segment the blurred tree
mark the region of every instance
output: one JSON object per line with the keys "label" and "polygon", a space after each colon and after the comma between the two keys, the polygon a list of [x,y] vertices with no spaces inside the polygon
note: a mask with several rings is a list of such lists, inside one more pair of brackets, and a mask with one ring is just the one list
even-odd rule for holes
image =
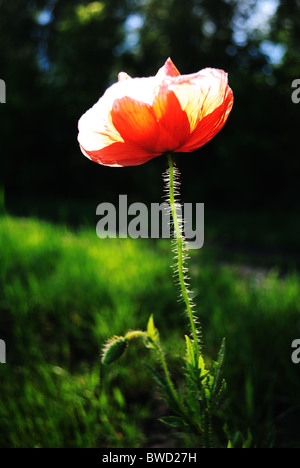
{"label": "blurred tree", "polygon": [[300,61],[300,0],[287,0],[285,1],[281,1],[278,7],[277,13],[274,17],[272,23],[272,29],[270,35],[270,39],[276,43],[283,44],[285,47],[285,54],[284,54],[280,69],[282,73],[284,73],[289,77],[300,77],[300,69],[299,65]]}
{"label": "blurred tree", "polygon": [[40,152],[40,145],[43,139],[40,131],[35,134],[36,138],[32,139],[32,132],[38,127],[41,131],[40,118],[40,111],[43,100],[43,91],[38,80],[40,72],[37,59],[37,55],[39,39],[38,28],[35,18],[35,12],[47,3],[43,0],[27,2],[20,0],[9,2],[2,0],[0,4],[0,70],[1,78],[5,80],[7,91],[7,104],[0,106],[0,128],[1,136],[0,141],[1,159],[0,184],[15,188],[19,187],[23,189],[30,174],[28,172],[26,161],[28,153]]}
{"label": "blurred tree", "polygon": [[[8,195],[19,199],[28,196],[35,198],[43,196],[50,198],[58,198],[62,195],[72,197],[74,188],[80,183],[79,177],[83,163],[76,140],[78,118],[102,94],[118,67],[118,59],[113,49],[124,40],[122,24],[126,17],[124,2],[113,0],[99,2],[79,1],[67,2],[60,0],[19,1],[13,3],[2,1],[0,5],[0,41],[2,46],[0,52],[1,78],[7,82],[7,104],[1,107],[0,121],[1,125],[1,153],[10,156],[1,160],[0,185],[4,185]],[[83,194],[75,191],[78,197]]]}
{"label": "blurred tree", "polygon": [[118,72],[118,65],[117,48],[124,40],[123,24],[127,15],[126,3],[119,0],[84,2],[76,0],[70,3],[61,0],[57,0],[53,10],[53,19],[49,25],[48,59],[50,63],[48,78],[59,90],[69,89],[62,96],[66,112],[73,116],[80,108],[85,109],[88,103],[93,105],[95,97],[102,94],[110,81],[115,79],[114,74]]}
{"label": "blurred tree", "polygon": [[[183,180],[183,196],[227,209],[298,205],[300,198],[297,188],[297,176],[299,169],[295,138],[297,134],[298,108],[291,100],[291,81],[297,77],[299,53],[299,1],[251,0],[247,1],[227,0],[106,0],[99,1],[77,0],[70,2],[59,0],[18,0],[11,2],[0,0],[0,72],[7,85],[7,103],[0,106],[0,148],[3,156],[0,163],[0,185],[5,186],[7,199],[32,197],[37,204],[43,195],[58,202],[63,196],[66,201],[91,199],[100,202],[105,198],[116,198],[119,193],[131,193],[133,198],[141,200],[157,200],[161,193],[161,172],[165,166],[164,159],[158,158],[139,168],[116,169],[103,168],[85,159],[80,153],[76,139],[78,118],[100,97],[109,84],[116,80],[118,71],[123,70],[134,76],[153,75],[169,55],[182,73],[191,73],[208,66],[226,69],[229,75],[229,82],[234,91],[235,103],[227,125],[215,139],[192,155],[179,156],[180,165],[184,163]],[[282,47],[282,58],[274,63],[274,50],[277,45]]]}
{"label": "blurred tree", "polygon": [[183,2],[179,0],[167,0],[163,2],[158,0],[141,1],[140,13],[144,19],[144,23],[140,37],[140,53],[141,71],[146,69],[149,73],[153,72],[153,64],[158,66],[170,55],[180,69],[184,69],[186,73],[195,72],[195,67],[199,69],[208,65],[212,66],[225,67],[228,62],[228,57],[226,53],[226,48],[231,42],[231,22],[234,11],[234,6],[226,2],[213,0],[207,1],[187,0]]}
{"label": "blurred tree", "polygon": [[266,181],[259,175],[262,168],[269,168],[268,155],[265,162],[255,140],[261,140],[261,151],[268,152],[268,142],[271,136],[262,133],[262,128],[266,128],[264,112],[258,114],[256,102],[265,102],[266,108],[270,105],[269,98],[273,99],[272,91],[266,80],[268,63],[266,55],[258,48],[265,35],[253,26],[250,20],[257,10],[257,1],[242,2],[226,0],[188,0],[184,2],[177,0],[146,0],[139,3],[139,13],[144,22],[140,30],[140,43],[135,55],[137,74],[152,74],[169,55],[182,73],[191,73],[205,67],[224,68],[229,74],[229,82],[234,91],[235,104],[228,123],[219,136],[192,156],[187,155],[181,158],[182,163],[186,162],[183,176],[189,181],[194,179],[197,172],[197,183],[186,185],[186,195],[193,200],[200,196],[205,202],[224,207],[258,207],[266,193]]}

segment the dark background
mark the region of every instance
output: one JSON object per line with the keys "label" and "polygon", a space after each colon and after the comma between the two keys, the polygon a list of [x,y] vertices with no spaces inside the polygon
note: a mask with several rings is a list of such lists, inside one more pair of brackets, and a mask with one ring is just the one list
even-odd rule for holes
{"label": "dark background", "polygon": [[262,0],[258,1],[208,0],[105,0],[92,2],[81,0],[0,0],[0,78],[6,82],[6,104],[0,104],[0,336],[7,343],[7,364],[0,366],[0,445],[6,447],[126,447],[189,446],[158,422],[164,411],[144,361],[155,360],[145,349],[132,347],[116,367],[104,370],[99,363],[100,348],[111,335],[124,333],[130,328],[143,330],[150,314],[154,314],[174,377],[182,382],[176,353],[183,357],[185,317],[169,270],[173,257],[168,240],[97,239],[96,233],[96,207],[102,202],[118,203],[119,194],[127,194],[129,202],[159,203],[164,196],[162,174],[167,167],[165,157],[158,157],[139,167],[113,168],[97,165],[83,156],[77,142],[77,121],[99,98],[122,70],[133,76],[153,76],[170,56],[182,74],[194,73],[207,66],[226,70],[236,102],[224,128],[211,142],[193,153],[175,155],[182,176],[181,201],[205,203],[205,241],[203,249],[191,252],[191,284],[203,333],[204,353],[210,363],[216,356],[223,336],[227,341],[224,372],[229,394],[223,411],[231,432],[243,434],[236,447],[251,435],[253,447],[300,447],[299,366],[291,361],[291,343],[300,336],[300,257],[299,120],[300,104],[292,103],[292,82],[300,77],[300,0]]}
{"label": "dark background", "polygon": [[[298,217],[300,199],[299,180],[300,165],[298,143],[300,105],[294,104],[291,99],[293,80],[300,77],[299,56],[300,4],[295,1],[280,1],[268,21],[264,23],[264,10],[275,2],[265,1],[236,2],[228,0],[105,1],[98,2],[55,0],[0,2],[0,76],[6,83],[6,104],[0,105],[0,182],[7,212],[19,215],[32,215],[70,223],[95,223],[95,206],[104,201],[117,202],[119,194],[127,193],[129,201],[158,202],[163,194],[161,175],[167,165],[164,157],[157,158],[142,166],[125,168],[109,168],[92,163],[81,154],[77,142],[77,123],[80,116],[93,105],[122,70],[133,76],[153,76],[169,55],[182,74],[193,73],[207,66],[221,68],[228,72],[235,99],[233,110],[226,125],[213,141],[197,151],[176,156],[182,175],[182,194],[184,201],[205,202],[206,239],[217,237],[220,242],[236,245],[240,243],[298,251],[299,226]],[[282,57],[275,56],[279,46]]]}

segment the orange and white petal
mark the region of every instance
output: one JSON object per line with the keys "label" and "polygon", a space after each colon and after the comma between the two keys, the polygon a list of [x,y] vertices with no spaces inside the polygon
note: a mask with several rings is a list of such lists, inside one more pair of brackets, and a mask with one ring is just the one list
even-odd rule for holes
{"label": "orange and white petal", "polygon": [[165,63],[158,71],[156,75],[158,77],[163,78],[168,76],[171,77],[179,76],[181,74],[180,73],[172,61],[171,58],[168,58]]}
{"label": "orange and white petal", "polygon": [[121,142],[116,142],[103,148],[98,150],[90,151],[86,152],[86,156],[90,158],[93,161],[100,164],[113,167],[118,167],[133,166],[140,165],[145,163],[151,159],[159,155],[136,146],[131,145],[127,143]]}
{"label": "orange and white petal", "polygon": [[[87,111],[80,119],[78,123],[78,131],[79,129],[78,140],[81,146],[89,155],[89,152],[100,150],[116,142],[124,142],[123,137],[113,123],[112,118],[117,111],[118,107],[122,107],[120,103],[127,96],[126,101],[130,100],[130,96],[135,97],[137,101],[144,101],[152,104],[153,98],[153,87],[145,86],[147,82],[148,78],[138,79],[132,79],[128,76],[122,76],[120,81],[112,85],[92,108]],[[133,110],[132,106],[128,106],[129,115],[124,113],[123,117],[129,121],[129,134],[132,128],[132,120],[136,121],[136,117],[131,119],[129,118],[133,111],[137,111],[138,109]],[[128,136],[124,130],[124,124],[120,125],[120,129],[125,136]],[[141,102],[141,107],[143,107],[143,102]]]}
{"label": "orange and white petal", "polygon": [[124,142],[146,149],[150,150],[153,148],[155,141],[158,136],[158,125],[151,105],[128,96],[124,96],[123,98],[115,100],[110,114],[112,123],[113,125],[121,136]]}
{"label": "orange and white petal", "polygon": [[182,147],[178,148],[177,151],[190,152],[202,146],[208,142],[222,129],[225,124],[233,105],[233,94],[231,89],[227,86],[223,94],[222,102],[220,103],[217,97],[215,101],[215,107],[211,105],[210,107],[205,109],[203,113],[204,116],[200,118],[196,126]]}
{"label": "orange and white petal", "polygon": [[158,136],[155,142],[154,150],[162,152],[173,151],[184,143],[190,135],[190,124],[186,114],[183,110],[177,97],[173,91],[170,91],[168,84],[166,82],[162,82],[157,88],[155,98],[152,106],[158,125]]}
{"label": "orange and white petal", "polygon": [[132,78],[124,72],[119,73],[118,82],[111,86],[93,107],[83,115],[79,121],[79,130],[78,139],[83,153],[88,157],[101,164],[112,166],[126,166],[142,164],[166,151],[192,151],[209,141],[224,125],[231,109],[233,102],[232,92],[228,85],[227,75],[224,71],[208,68],[192,75],[180,75],[172,60],[168,59],[155,76],[146,78]]}
{"label": "orange and white petal", "polygon": [[152,107],[156,85],[158,81],[155,77],[145,78],[131,78],[122,75],[120,81],[111,86],[94,106],[82,116],[79,122],[79,132],[78,139],[84,154],[100,164],[125,166],[142,164],[150,159],[159,155],[154,148],[155,142],[159,135],[157,123]]}
{"label": "orange and white petal", "polygon": [[200,120],[222,104],[224,97],[224,93],[228,84],[227,74],[221,70],[207,68],[197,73],[189,75],[182,75],[172,81],[169,86],[169,89],[175,93],[180,103],[182,108],[186,113],[190,122],[190,128],[192,133],[200,121]]}
{"label": "orange and white petal", "polygon": [[85,155],[90,151],[101,149],[117,141],[123,141],[122,138],[112,124],[110,118],[110,101],[105,94],[95,105],[82,115],[78,123],[78,140],[81,148],[85,150]]}

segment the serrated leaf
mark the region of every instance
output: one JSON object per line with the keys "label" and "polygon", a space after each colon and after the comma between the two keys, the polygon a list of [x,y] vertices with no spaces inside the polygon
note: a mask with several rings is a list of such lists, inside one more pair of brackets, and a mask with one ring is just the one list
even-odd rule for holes
{"label": "serrated leaf", "polygon": [[205,387],[204,390],[204,394],[206,398],[206,400],[207,400],[209,401],[211,397],[211,392],[209,388]]}
{"label": "serrated leaf", "polygon": [[153,344],[158,344],[159,342],[159,333],[154,324],[153,315],[151,314],[147,325],[147,329],[148,339],[149,337],[148,343],[150,347],[153,347]]}
{"label": "serrated leaf", "polygon": [[214,367],[214,379],[212,389],[212,398],[215,400],[221,390],[224,390],[224,383],[225,383],[223,379],[221,379],[221,375],[224,358],[225,350],[225,339],[223,339],[218,356],[217,360],[214,364],[213,369]]}
{"label": "serrated leaf", "polygon": [[221,367],[222,365],[224,360],[225,350],[225,338],[223,338],[219,353],[218,354],[217,362]]}
{"label": "serrated leaf", "polygon": [[189,337],[187,335],[185,336],[186,342],[186,358],[188,363],[194,367],[195,367],[195,358],[193,346]]}
{"label": "serrated leaf", "polygon": [[157,371],[147,364],[146,365],[146,366],[152,375],[152,376],[157,384],[161,387],[163,388],[167,388],[167,384],[165,378],[157,372]]}
{"label": "serrated leaf", "polygon": [[[146,366],[152,375],[154,379],[154,380],[158,385],[164,397],[165,398],[163,398],[167,406],[176,413],[181,413],[181,411],[177,401],[176,400],[173,395],[164,376],[159,374],[157,371],[147,364],[146,365]],[[178,392],[178,399],[181,400],[181,396]]]}
{"label": "serrated leaf", "polygon": [[200,355],[198,361],[198,369],[200,369],[201,373],[200,375],[203,375],[204,374],[206,370],[205,369],[205,363],[203,358],[202,355]]}
{"label": "serrated leaf", "polygon": [[223,379],[219,387],[219,390],[216,395],[215,393],[212,398],[211,405],[212,408],[217,409],[220,405],[222,402],[226,387],[226,383],[224,379]]}

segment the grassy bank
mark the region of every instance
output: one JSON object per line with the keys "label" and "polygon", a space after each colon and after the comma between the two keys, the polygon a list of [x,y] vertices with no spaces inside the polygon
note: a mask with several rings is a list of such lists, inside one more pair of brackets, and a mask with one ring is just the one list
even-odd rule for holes
{"label": "grassy bank", "polygon": [[[168,241],[151,242],[147,240],[115,239],[99,240],[92,229],[73,230],[32,219],[19,219],[6,216],[0,219],[0,336],[7,344],[7,364],[0,366],[1,379],[0,418],[0,443],[2,447],[89,447],[188,446],[192,441],[173,433],[156,420],[167,412],[159,398],[145,364],[156,365],[150,352],[138,343],[128,351],[123,359],[111,368],[101,367],[99,358],[101,347],[108,337],[132,329],[145,328],[149,315],[153,313],[175,379],[180,384],[179,368],[176,357],[183,352],[186,322],[171,273],[172,256]],[[191,267],[192,283],[203,333],[204,350],[207,361],[214,358],[222,338],[226,337],[227,348],[224,373],[228,384],[227,399],[224,403],[223,416],[232,431],[240,430],[245,438],[250,431],[255,446],[300,446],[300,435],[298,427],[300,392],[299,369],[291,360],[291,342],[300,336],[300,296],[299,273],[290,270],[282,277],[277,264],[251,268],[244,263],[223,263],[211,248],[201,250],[191,252]]]}

